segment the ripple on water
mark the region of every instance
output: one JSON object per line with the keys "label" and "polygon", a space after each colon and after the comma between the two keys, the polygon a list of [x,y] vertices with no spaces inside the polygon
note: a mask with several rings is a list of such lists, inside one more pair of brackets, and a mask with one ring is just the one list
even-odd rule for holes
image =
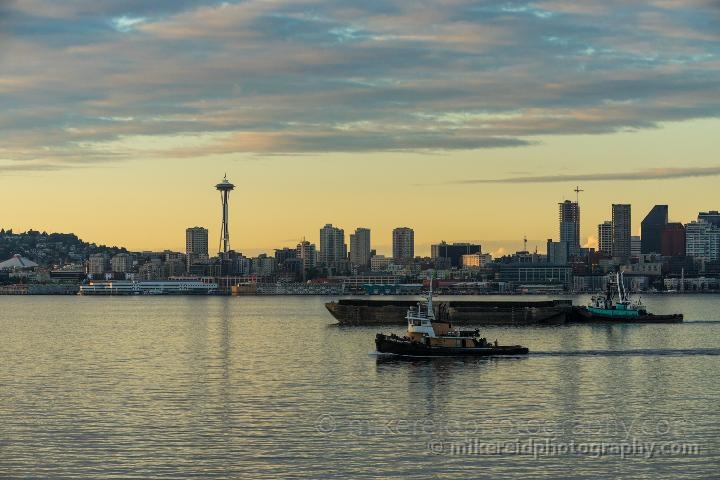
{"label": "ripple on water", "polygon": [[[717,413],[720,322],[713,322],[714,297],[703,297],[681,306],[687,317],[701,321],[693,324],[630,326],[573,326],[553,328],[485,328],[486,336],[504,343],[529,345],[532,353],[526,358],[396,360],[371,355],[375,329],[327,327],[332,321],[318,298],[98,298],[5,297],[0,315],[0,428],[0,478],[378,478],[711,478],[720,462],[720,420]],[[476,441],[488,444],[546,442],[555,445],[639,442],[673,445],[694,444],[700,447],[698,455],[669,454],[654,457],[580,454],[481,454],[457,449]],[[432,441],[456,448],[434,456],[427,449]]]}

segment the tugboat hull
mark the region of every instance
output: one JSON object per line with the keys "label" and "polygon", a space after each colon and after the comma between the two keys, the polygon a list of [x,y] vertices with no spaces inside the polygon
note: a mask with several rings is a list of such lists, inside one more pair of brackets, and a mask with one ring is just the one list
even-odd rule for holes
{"label": "tugboat hull", "polygon": [[607,313],[589,310],[587,307],[581,307],[576,310],[577,318],[577,323],[617,323],[640,324],[663,323],[679,323],[683,322],[683,314],[673,314],[657,315],[650,313],[642,315],[635,315],[621,314],[612,310]]}
{"label": "tugboat hull", "polygon": [[377,334],[375,340],[377,351],[381,353],[391,354],[414,357],[445,357],[454,356],[469,357],[508,356],[527,355],[529,352],[528,348],[517,345],[513,346],[495,346],[493,345],[473,347],[456,347],[430,346],[423,343],[395,336],[390,336],[382,334]]}

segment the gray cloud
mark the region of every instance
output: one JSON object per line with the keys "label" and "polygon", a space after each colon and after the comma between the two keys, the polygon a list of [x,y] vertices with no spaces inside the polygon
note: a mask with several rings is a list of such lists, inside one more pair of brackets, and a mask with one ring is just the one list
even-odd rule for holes
{"label": "gray cloud", "polygon": [[448,182],[450,184],[480,184],[503,183],[552,183],[581,181],[585,182],[600,181],[630,181],[661,180],[685,178],[719,176],[720,172],[720,166],[713,167],[681,168],[661,168],[621,172],[582,174],[568,174],[512,177],[497,179],[471,179]]}
{"label": "gray cloud", "polygon": [[[242,152],[272,154],[342,151],[483,149],[533,144],[540,135],[608,133],[626,129],[652,128],[660,122],[720,116],[720,40],[716,26],[717,1],[582,2],[564,0],[505,3],[461,0],[420,6],[408,0],[359,2],[341,1],[260,2],[103,0],[67,2],[26,0],[0,3],[0,72],[0,126],[8,140],[0,148],[0,161],[117,161],[135,155],[129,144],[137,136],[157,138],[154,146],[143,154],[148,158]],[[178,136],[216,139],[192,145],[159,147]]]}

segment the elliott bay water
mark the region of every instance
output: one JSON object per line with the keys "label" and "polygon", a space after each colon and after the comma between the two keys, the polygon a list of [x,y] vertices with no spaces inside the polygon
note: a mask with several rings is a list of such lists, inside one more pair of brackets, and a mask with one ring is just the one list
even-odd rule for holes
{"label": "elliott bay water", "polygon": [[[686,324],[535,327],[483,327],[487,339],[530,347],[528,358],[454,359],[399,361],[373,355],[375,328],[339,328],[323,307],[323,297],[0,297],[0,478],[149,479],[182,478],[222,479],[303,478],[715,478],[720,466],[720,295],[675,295],[644,298],[651,312],[684,312]],[[383,329],[402,334],[402,327]]]}

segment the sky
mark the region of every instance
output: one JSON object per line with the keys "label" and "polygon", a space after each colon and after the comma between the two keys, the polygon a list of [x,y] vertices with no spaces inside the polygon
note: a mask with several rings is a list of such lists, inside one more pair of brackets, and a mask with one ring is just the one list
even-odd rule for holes
{"label": "sky", "polygon": [[580,186],[582,244],[595,246],[598,223],[610,218],[611,203],[631,203],[634,234],[653,204],[669,204],[671,221],[691,222],[699,212],[720,207],[720,0],[701,0],[488,2],[459,0],[267,1],[121,0],[0,0],[0,227],[77,233],[83,240],[139,250],[184,250],[184,229],[196,225],[208,227],[213,248],[220,238],[220,197],[213,187],[226,175],[236,186],[230,197],[230,241],[233,249],[251,255],[294,244],[303,238],[316,242],[326,222],[345,229],[346,237],[357,227],[371,227],[373,248],[390,255],[392,228],[405,225],[416,229],[416,254],[428,255],[430,243],[472,241],[497,254],[518,250],[527,236],[529,249],[544,252],[547,238],[558,239],[558,202],[574,198]]}

